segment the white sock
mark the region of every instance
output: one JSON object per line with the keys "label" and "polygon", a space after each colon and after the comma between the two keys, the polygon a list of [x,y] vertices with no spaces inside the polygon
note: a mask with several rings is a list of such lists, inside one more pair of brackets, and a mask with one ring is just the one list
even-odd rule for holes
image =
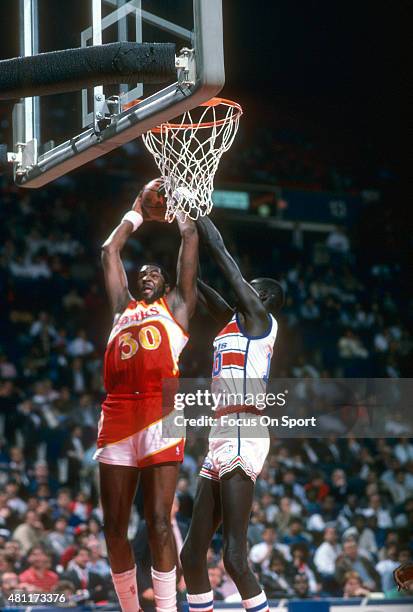
{"label": "white sock", "polygon": [[176,566],[170,572],[160,572],[152,567],[151,570],[154,594],[156,610],[158,612],[177,612],[176,593]]}
{"label": "white sock", "polygon": [[189,607],[189,612],[213,612],[213,590],[202,594],[191,594],[187,593],[187,599]]}
{"label": "white sock", "polygon": [[254,612],[269,612],[269,608],[267,599],[265,594],[263,591],[255,597],[245,600],[243,600],[242,603],[245,610],[254,610]]}
{"label": "white sock", "polygon": [[111,573],[116,593],[118,597],[122,612],[138,612],[140,608],[138,597],[138,593],[136,573],[136,564],[133,568],[122,573]]}

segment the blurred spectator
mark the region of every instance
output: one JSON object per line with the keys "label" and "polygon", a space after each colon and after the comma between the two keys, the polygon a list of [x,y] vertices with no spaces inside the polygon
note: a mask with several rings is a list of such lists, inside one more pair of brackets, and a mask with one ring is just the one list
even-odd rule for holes
{"label": "blurred spectator", "polygon": [[413,443],[409,439],[405,438],[400,438],[394,449],[394,453],[399,462],[403,465],[409,462],[413,461]]}
{"label": "blurred spectator", "polygon": [[[78,290],[75,287],[66,294],[62,300],[63,307],[73,316],[73,311],[81,310],[85,306],[85,301],[79,294]],[[78,343],[77,345],[73,345],[76,351],[76,347],[82,349],[82,343]]]}
{"label": "blurred spectator", "polygon": [[70,581],[74,584],[76,589],[87,589],[89,574],[88,568],[90,560],[90,554],[88,548],[84,547],[80,547],[75,550],[75,553],[73,559],[69,561],[65,575],[65,579]]}
{"label": "blurred spectator", "polygon": [[309,585],[309,581],[307,575],[303,573],[297,573],[294,578],[293,586],[294,592],[294,596],[299,599],[307,599],[311,598],[311,595]]}
{"label": "blurred spectator", "polygon": [[69,371],[67,376],[69,384],[75,393],[80,395],[87,393],[89,387],[90,379],[90,375],[85,368],[84,361],[79,357],[72,359]]}
{"label": "blurred spectator", "polygon": [[58,581],[58,575],[54,572],[50,570],[51,562],[51,558],[43,546],[35,545],[30,550],[27,558],[30,567],[19,575],[19,583],[20,587],[26,588],[35,587],[38,591],[45,592],[52,592],[54,589]]}
{"label": "blurred spectator", "polygon": [[344,470],[340,469],[335,469],[332,474],[330,491],[336,502],[342,504],[346,499],[349,491],[348,487],[347,478]]}
{"label": "blurred spectator", "polygon": [[214,601],[223,601],[224,597],[220,590],[221,584],[222,586],[223,576],[222,569],[216,564],[213,563],[208,565],[208,576],[211,587],[213,593],[213,597]]}
{"label": "blurred spectator", "polygon": [[25,514],[27,509],[27,505],[25,501],[18,495],[19,491],[19,485],[17,481],[13,479],[8,482],[5,487],[5,492],[7,496],[7,505],[12,511],[16,513],[21,517]]}
{"label": "blurred spectator", "polygon": [[55,588],[55,593],[64,596],[65,604],[60,603],[59,607],[75,607],[77,602],[75,602],[75,595],[76,591],[74,585],[70,581],[64,580],[59,580]]}
{"label": "blurred spectator", "polygon": [[397,505],[403,504],[408,499],[413,497],[413,483],[411,479],[409,479],[408,474],[402,469],[398,469],[386,482],[385,486],[391,495],[394,504]]}
{"label": "blurred spectator", "polygon": [[249,553],[249,559],[254,564],[258,564],[263,569],[267,569],[274,551],[279,551],[285,558],[290,559],[290,550],[288,545],[277,542],[278,537],[276,529],[273,526],[267,525],[262,535],[262,542],[253,545]]}
{"label": "blurred spectator", "polygon": [[322,544],[316,549],[314,557],[314,562],[319,573],[324,577],[329,578],[335,575],[336,565],[336,561],[341,551],[341,547],[338,543],[338,538],[336,530],[334,527],[326,527],[324,531],[324,536]]}
{"label": "blurred spectator", "polygon": [[42,311],[39,315],[37,320],[33,322],[30,328],[30,334],[34,340],[35,339],[39,341],[44,352],[49,354],[52,343],[57,339],[57,333],[55,328],[52,323],[49,313]]}
{"label": "blurred spectator", "polygon": [[32,548],[40,543],[43,533],[43,526],[36,511],[29,509],[25,515],[24,520],[21,524],[17,526],[13,533],[13,539],[19,543],[23,552],[28,553]]}
{"label": "blurred spectator", "polygon": [[360,576],[356,571],[350,571],[345,574],[344,581],[343,591],[343,595],[345,599],[349,598],[358,597],[358,598],[367,596],[370,592],[369,589],[364,586]]}
{"label": "blurred spectator", "polygon": [[[179,503],[179,509],[180,515],[186,519],[192,515],[193,501],[193,497],[191,493],[191,480],[186,474],[182,474],[178,479],[177,484],[176,493]],[[192,475],[196,473],[196,462],[194,468]],[[185,467],[185,473],[188,468],[188,463]],[[189,459],[193,461],[193,457],[189,456]]]}
{"label": "blurred spectator", "polygon": [[55,520],[54,525],[54,529],[47,535],[45,539],[45,543],[51,548],[56,555],[60,558],[61,556],[67,548],[67,547],[71,545],[73,541],[73,535],[69,532],[67,520],[63,515]]}
{"label": "blurred spectator", "polygon": [[369,499],[367,508],[362,511],[364,515],[368,517],[375,516],[377,520],[377,524],[379,528],[384,529],[390,529],[393,525],[393,521],[389,510],[382,505],[382,500],[380,494],[372,494]]}
{"label": "blurred spectator", "polygon": [[69,523],[72,515],[72,510],[73,504],[71,490],[67,488],[63,488],[58,491],[56,499],[53,506],[53,512],[52,516],[56,519],[62,517],[66,518]]}
{"label": "blurred spectator", "polygon": [[375,568],[381,578],[381,590],[384,592],[389,591],[393,588],[394,584],[393,571],[399,566],[398,557],[399,550],[397,544],[391,544],[386,547],[385,557],[376,564]]}
{"label": "blurred spectator", "polygon": [[[50,477],[49,467],[48,463],[43,460],[36,462],[34,470],[27,487],[29,492],[36,494],[42,486],[45,486],[53,494],[57,491],[58,484],[54,477]],[[52,427],[50,429],[57,427],[57,417],[45,404],[44,411],[49,423]]]}
{"label": "blurred spectator", "polygon": [[336,253],[343,254],[347,254],[350,249],[350,243],[345,231],[344,227],[337,226],[334,230],[330,232],[327,238],[326,243],[327,247],[332,251]]}
{"label": "blurred spectator", "polygon": [[353,526],[348,528],[343,534],[343,538],[346,539],[352,536],[356,538],[358,542],[360,551],[370,558],[376,558],[378,551],[378,545],[376,535],[374,530],[367,526],[366,518],[361,514],[354,514],[352,518]]}
{"label": "blurred spectator", "polygon": [[357,541],[351,537],[344,541],[342,554],[336,559],[336,577],[339,584],[344,584],[346,579],[346,575],[349,571],[358,573],[363,583],[370,591],[376,591],[380,589],[380,578],[374,566],[368,558],[360,554]]}
{"label": "blurred spectator", "polygon": [[[286,533],[291,520],[295,516],[293,503],[291,499],[287,497],[282,497],[280,501],[279,508],[279,512],[275,516],[274,521],[276,526],[279,533],[283,538]],[[298,511],[299,505],[295,504],[298,515]]]}
{"label": "blurred spectator", "polygon": [[298,543],[291,546],[292,564],[299,575],[305,575],[307,579],[309,593],[315,594],[319,592],[321,588],[321,585],[316,568],[310,557],[310,551],[307,544],[302,543]]}
{"label": "blurred spectator", "polygon": [[94,540],[96,541],[89,542],[88,546],[89,554],[89,569],[92,573],[97,574],[103,577],[107,577],[110,576],[110,567],[108,561],[104,557],[102,553],[102,548],[101,544],[98,540]]}
{"label": "blurred spectator", "polygon": [[14,364],[8,359],[6,355],[0,353],[0,379],[15,379],[17,376],[17,370]]}
{"label": "blurred spectator", "polygon": [[13,561],[12,557],[5,552],[1,550],[0,551],[0,576],[5,573],[9,573],[14,571],[14,568]]}
{"label": "blurred spectator", "polygon": [[0,606],[3,607],[10,607],[11,603],[12,603],[9,598],[16,592],[19,587],[19,578],[15,572],[4,572],[1,577]]}
{"label": "blurred spectator", "polygon": [[367,349],[362,345],[361,341],[354,333],[350,328],[345,333],[339,340],[338,344],[339,354],[342,359],[346,359],[359,358],[366,359],[369,355]]}
{"label": "blurred spectator", "polygon": [[4,552],[10,560],[12,564],[15,571],[18,572],[22,569],[23,559],[24,556],[22,548],[19,542],[15,540],[7,540],[4,545]]}
{"label": "blurred spectator", "polygon": [[90,565],[90,553],[88,547],[79,547],[76,551],[75,555],[69,563],[67,568],[62,577],[73,584],[76,590],[87,590],[90,594],[92,600],[98,602],[107,599],[111,585],[111,580],[108,574],[102,574],[92,571]]}
{"label": "blurred spectator", "polygon": [[93,352],[94,348],[93,344],[87,339],[87,335],[85,330],[81,328],[77,333],[76,337],[68,344],[67,350],[68,354],[72,357],[84,357],[88,355]]}
{"label": "blurred spectator", "polygon": [[282,598],[286,596],[292,596],[294,592],[292,586],[294,578],[294,572],[291,566],[288,565],[282,554],[277,551],[272,553],[268,569],[262,573],[261,580],[264,590],[268,598]]}
{"label": "blurred spectator", "polygon": [[299,543],[308,543],[311,538],[306,534],[304,532],[304,527],[302,519],[298,517],[293,517],[290,521],[288,529],[283,539],[283,543],[284,543],[291,547],[293,545]]}

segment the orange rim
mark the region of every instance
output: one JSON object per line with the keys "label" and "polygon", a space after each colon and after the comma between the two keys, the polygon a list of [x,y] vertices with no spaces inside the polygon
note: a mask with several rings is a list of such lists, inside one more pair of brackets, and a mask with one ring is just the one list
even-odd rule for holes
{"label": "orange rim", "polygon": [[[227,123],[234,121],[242,115],[243,111],[240,104],[228,99],[215,97],[199,105],[202,107],[213,107],[221,105],[231,107],[235,109],[235,112],[229,117],[218,119],[214,121],[198,123],[195,122],[191,123],[174,123],[166,122],[149,130],[150,132],[158,134],[171,129],[180,130],[195,128],[210,128],[214,126],[221,126]],[[137,104],[142,100],[136,99],[124,105],[122,110],[125,110]]]}

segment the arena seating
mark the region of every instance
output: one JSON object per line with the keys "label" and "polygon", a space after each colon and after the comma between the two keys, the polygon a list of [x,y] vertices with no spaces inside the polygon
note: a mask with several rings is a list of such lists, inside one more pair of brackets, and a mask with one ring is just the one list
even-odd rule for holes
{"label": "arena seating", "polygon": [[[21,593],[33,567],[39,563],[50,570],[50,589],[82,602],[114,601],[98,504],[93,454],[100,400],[102,396],[101,361],[110,324],[100,268],[100,244],[130,204],[130,174],[125,182],[119,163],[121,156],[127,173],[134,169],[142,153],[140,146],[129,145],[108,158],[102,158],[76,174],[76,183],[71,174],[39,192],[19,191],[6,176],[0,176],[0,570],[3,592],[1,606],[7,606],[7,593]],[[404,602],[392,583],[392,569],[413,554],[413,443],[396,424],[384,439],[275,440],[257,488],[249,533],[250,561],[270,598],[290,600],[315,596],[321,600],[311,604],[313,612],[335,611],[335,605],[320,599],[343,596],[350,600],[375,591]],[[276,273],[286,290],[287,302],[281,319],[272,377],[406,377],[413,343],[407,326],[408,310],[402,291],[408,280],[404,268],[390,256],[385,244],[362,259],[365,246],[349,228],[339,250],[334,232],[326,238],[327,260],[321,264],[314,261],[311,235],[298,251],[291,236],[272,231],[270,240],[261,240],[259,227],[240,228],[223,214],[218,220],[230,249],[247,277]],[[170,228],[148,223],[125,249],[124,262],[132,282],[135,265],[146,259],[170,266],[177,239]],[[183,377],[208,377],[211,365],[210,342],[216,329],[201,308],[192,324],[192,338],[182,362]],[[190,519],[196,477],[203,454],[203,441],[188,443],[178,489],[179,511],[177,516],[184,532]],[[235,590],[222,565],[219,533],[209,554],[210,575],[217,601],[237,602]],[[235,180],[252,164],[251,181],[270,180],[258,171],[269,150],[249,154],[246,148],[230,179]],[[318,178],[311,169],[309,180],[286,164],[282,172],[286,184],[310,183],[319,188],[327,186],[324,169]],[[149,566],[138,540],[143,527],[139,494],[130,528],[143,567]],[[307,149],[294,133],[280,135],[282,156],[289,146],[292,158]],[[214,266],[202,256],[202,274],[214,286],[226,292]],[[136,177],[136,188],[148,178],[149,168]],[[380,600],[373,609],[393,610]],[[310,610],[291,603],[290,612]],[[272,166],[264,170],[278,180],[279,176]],[[149,587],[143,571],[140,592]],[[87,567],[86,582],[76,578]],[[388,236],[392,231],[391,220],[387,220]]]}

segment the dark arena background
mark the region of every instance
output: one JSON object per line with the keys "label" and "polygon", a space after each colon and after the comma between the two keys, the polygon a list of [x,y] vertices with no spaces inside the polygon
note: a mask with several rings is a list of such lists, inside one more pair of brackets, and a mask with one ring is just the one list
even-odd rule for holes
{"label": "dark arena background", "polygon": [[[403,2],[308,2],[223,0],[226,84],[220,95],[240,102],[244,112],[235,142],[222,159],[215,178],[213,219],[246,279],[262,276],[278,278],[286,293],[272,363],[271,378],[412,378],[411,207],[401,193],[399,47],[393,43],[400,24]],[[102,360],[111,323],[100,260],[100,247],[146,182],[160,174],[140,137],[38,189],[22,189],[13,182],[11,166],[0,170],[0,609],[28,609],[24,593],[63,593],[66,608],[119,610],[107,559],[94,455],[103,388]],[[249,562],[274,609],[293,612],[361,609],[399,612],[413,611],[413,589],[397,591],[392,570],[413,557],[413,431],[389,412],[381,437],[272,438],[270,452],[257,484],[248,532]],[[160,262],[173,277],[180,236],[175,224],[145,223],[121,252],[133,294],[137,267],[146,260]],[[41,51],[79,47],[79,31],[90,18],[88,1],[39,0]],[[210,377],[215,326],[201,305],[190,323],[190,339],[181,359],[181,377],[203,380]],[[207,441],[190,439],[187,443],[172,515],[183,539],[191,520],[197,478]],[[80,92],[42,97],[41,110],[45,139],[61,141],[80,130]],[[142,514],[143,498],[139,489],[128,528],[138,566],[138,583],[143,611],[154,610],[148,541]],[[222,533],[217,531],[208,554],[208,571],[217,607],[241,609],[240,598],[222,563]],[[19,56],[18,0],[0,1],[0,60]],[[201,244],[201,276],[231,300],[226,283]],[[162,5],[165,15],[183,24],[188,18],[186,1],[146,1],[147,11]],[[12,100],[0,102],[0,143],[12,147]],[[178,581],[178,604],[187,610],[185,580]]]}

